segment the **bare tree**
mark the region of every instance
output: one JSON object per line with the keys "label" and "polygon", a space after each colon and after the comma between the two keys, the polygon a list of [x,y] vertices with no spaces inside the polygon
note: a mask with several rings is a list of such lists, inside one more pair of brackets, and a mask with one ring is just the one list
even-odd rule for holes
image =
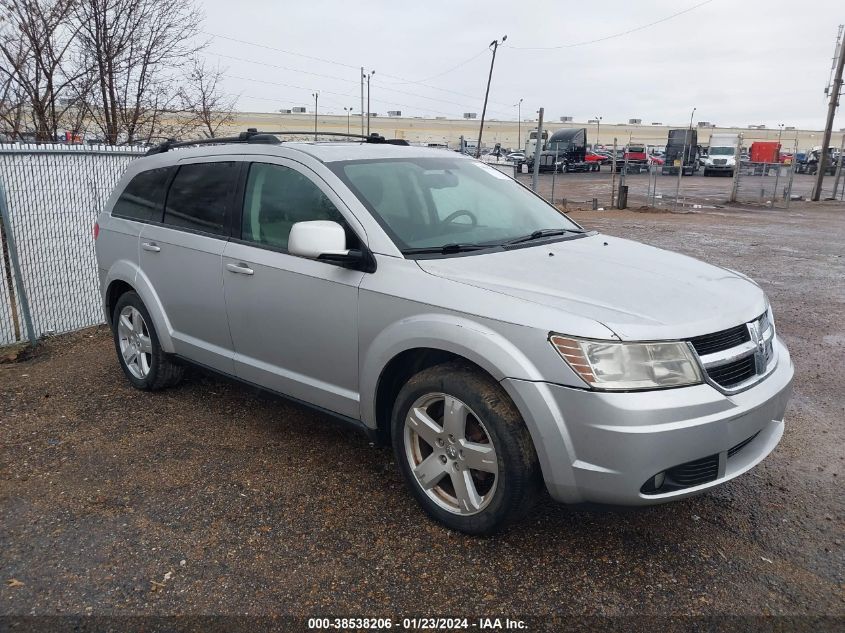
{"label": "bare tree", "polygon": [[38,140],[51,140],[55,137],[63,117],[68,109],[73,106],[72,100],[61,97],[72,83],[84,74],[84,70],[70,65],[69,61],[71,48],[75,41],[77,30],[69,19],[76,0],[0,0],[0,74],[11,92],[24,98],[24,106],[32,120]]}
{"label": "bare tree", "polygon": [[194,5],[183,0],[75,0],[82,50],[94,74],[95,99],[91,115],[108,143],[144,141],[158,135],[166,127],[168,118],[179,109],[179,91],[175,84],[179,72],[202,45],[195,44],[202,17]]}
{"label": "bare tree", "polygon": [[238,97],[223,93],[223,78],[225,70],[218,67],[210,68],[204,59],[195,58],[192,61],[191,67],[181,90],[182,109],[187,117],[188,127],[199,132],[207,137],[214,138],[223,127],[233,124],[235,118],[234,112]]}
{"label": "bare tree", "polygon": [[24,92],[15,79],[14,74],[0,71],[0,135],[10,140],[19,140],[21,136],[27,129],[25,118],[25,105],[26,97]]}

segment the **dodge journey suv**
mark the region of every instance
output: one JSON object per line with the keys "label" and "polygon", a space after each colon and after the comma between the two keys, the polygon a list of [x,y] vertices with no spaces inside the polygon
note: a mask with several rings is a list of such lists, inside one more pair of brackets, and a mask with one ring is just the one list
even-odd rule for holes
{"label": "dodge journey suv", "polygon": [[587,231],[509,176],[466,156],[373,137],[344,142],[281,142],[277,136],[251,131],[221,142],[164,144],[129,166],[94,227],[103,303],[125,378],[138,389],[156,390],[177,384],[187,364],[208,368],[332,414],[391,446],[409,491],[432,517],[455,529],[476,534],[490,533],[522,516],[544,487],[557,501],[641,505],[668,501],[699,493],[746,472],[767,456],[780,440],[793,374],[789,353],[777,335],[772,310],[762,289],[742,274],[628,240]]}

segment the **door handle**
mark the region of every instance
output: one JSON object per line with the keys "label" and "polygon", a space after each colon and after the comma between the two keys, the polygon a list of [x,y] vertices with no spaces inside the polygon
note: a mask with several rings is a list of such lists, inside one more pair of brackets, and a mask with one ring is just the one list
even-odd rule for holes
{"label": "door handle", "polygon": [[153,242],[142,242],[142,248],[147,251],[152,252],[160,252],[161,248],[157,244]]}
{"label": "door handle", "polygon": [[227,270],[233,273],[247,275],[254,275],[254,270],[243,263],[234,264],[230,263],[226,265]]}

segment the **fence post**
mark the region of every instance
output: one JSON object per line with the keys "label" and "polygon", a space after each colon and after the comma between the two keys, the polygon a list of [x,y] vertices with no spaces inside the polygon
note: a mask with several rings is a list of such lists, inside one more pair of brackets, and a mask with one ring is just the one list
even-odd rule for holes
{"label": "fence post", "polygon": [[843,162],[845,162],[845,134],[843,134],[837,166],[835,173],[835,179],[831,199],[835,200],[836,199],[843,167]]}
{"label": "fence post", "polygon": [[[31,346],[35,347],[37,343],[27,297],[23,282],[8,208],[4,183],[0,176],[0,215],[2,219],[3,231],[5,239],[3,243],[4,258],[7,252],[17,285],[17,289],[29,341]],[[12,298],[13,310],[15,310],[14,303],[15,303],[13,287],[10,283],[10,294]],[[16,329],[18,331],[17,316],[15,312],[13,317],[16,323]]]}
{"label": "fence post", "polygon": [[737,198],[740,174],[743,138],[743,134],[739,134],[737,145],[735,152],[735,157],[734,170],[731,194],[730,195],[729,202],[736,202]]}
{"label": "fence post", "polygon": [[614,137],[613,146],[613,151],[611,167],[611,195],[610,204],[609,208],[614,208],[615,204],[615,182],[617,167],[617,161],[616,157],[617,151],[617,139],[618,138]]}

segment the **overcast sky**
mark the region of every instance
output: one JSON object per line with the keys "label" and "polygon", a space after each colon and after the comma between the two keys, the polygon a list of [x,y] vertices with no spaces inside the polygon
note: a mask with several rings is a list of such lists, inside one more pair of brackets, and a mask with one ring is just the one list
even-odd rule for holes
{"label": "overcast sky", "polygon": [[[299,0],[199,0],[206,16],[207,58],[227,69],[226,91],[239,95],[238,110],[270,112],[301,105],[313,110],[312,92],[320,91],[319,112],[343,113],[344,106],[360,110],[359,66],[374,70],[371,111],[401,110],[404,115],[460,117],[463,112],[481,112],[491,54],[486,47],[494,38],[509,37],[497,53],[487,117],[516,120],[518,99],[522,98],[523,119],[544,105],[547,119],[569,114],[580,122],[598,115],[613,124],[633,118],[685,125],[696,106],[695,120],[727,125],[761,124],[822,128],[827,106],[823,91],[829,78],[838,24],[845,21],[845,3],[841,0],[788,1],[674,0],[525,2],[518,0],[392,2]],[[571,46],[638,28],[689,8],[686,13],[646,28],[600,42]],[[845,127],[845,113],[839,112],[834,129]],[[532,51],[532,47],[562,47]]]}

